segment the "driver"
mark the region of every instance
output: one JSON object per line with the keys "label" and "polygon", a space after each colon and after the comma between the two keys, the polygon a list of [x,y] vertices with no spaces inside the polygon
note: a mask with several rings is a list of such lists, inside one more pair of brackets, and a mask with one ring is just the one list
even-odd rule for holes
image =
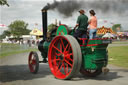
{"label": "driver", "polygon": [[[79,11],[80,15],[78,16],[78,18],[77,18],[77,23],[76,26],[74,27],[74,30],[75,30],[74,36],[78,40],[78,37],[82,37],[83,34],[87,35],[88,17],[85,15],[85,11],[84,10],[81,10]],[[77,27],[78,27],[78,28]],[[76,29],[77,28],[77,29]]]}

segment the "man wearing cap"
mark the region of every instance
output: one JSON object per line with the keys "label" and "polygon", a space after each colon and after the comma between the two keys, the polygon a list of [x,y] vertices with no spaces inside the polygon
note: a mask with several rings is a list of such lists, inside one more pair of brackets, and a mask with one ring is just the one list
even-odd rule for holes
{"label": "man wearing cap", "polygon": [[[76,30],[74,34],[74,36],[75,38],[82,37],[84,33],[86,36],[87,32],[88,21],[88,17],[84,14],[86,12],[84,10],[80,10],[80,12],[79,10],[80,16],[78,16],[77,21],[77,23],[75,27],[73,28]],[[76,31],[77,26],[78,28]]]}

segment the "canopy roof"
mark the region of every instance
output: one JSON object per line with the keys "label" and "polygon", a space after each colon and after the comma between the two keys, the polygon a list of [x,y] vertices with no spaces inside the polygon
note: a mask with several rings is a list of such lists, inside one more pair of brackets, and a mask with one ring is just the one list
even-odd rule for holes
{"label": "canopy roof", "polygon": [[103,26],[103,27],[97,29],[97,34],[106,34],[107,33],[116,34],[116,32],[115,32],[110,28],[108,28]]}
{"label": "canopy roof", "polygon": [[43,35],[43,32],[42,32],[36,28],[34,29],[30,32],[30,35],[41,36]]}

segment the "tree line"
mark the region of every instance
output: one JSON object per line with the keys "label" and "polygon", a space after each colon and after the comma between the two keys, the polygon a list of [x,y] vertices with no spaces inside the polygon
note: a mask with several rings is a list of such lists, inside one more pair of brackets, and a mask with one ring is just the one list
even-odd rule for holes
{"label": "tree line", "polygon": [[2,39],[6,37],[7,36],[11,36],[12,35],[16,37],[16,38],[20,38],[22,35],[29,35],[29,34],[31,30],[27,29],[28,25],[29,24],[21,20],[15,20],[15,21],[11,23],[8,27],[8,30],[6,30],[0,35],[0,39]]}

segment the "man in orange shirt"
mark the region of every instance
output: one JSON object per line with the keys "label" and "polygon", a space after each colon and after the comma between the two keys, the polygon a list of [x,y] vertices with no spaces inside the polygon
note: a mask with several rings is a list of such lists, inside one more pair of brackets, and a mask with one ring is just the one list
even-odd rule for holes
{"label": "man in orange shirt", "polygon": [[89,12],[90,12],[91,19],[90,19],[88,23],[89,23],[89,39],[92,39],[96,37],[97,27],[97,19],[95,15],[96,13],[95,14],[94,10],[90,10]]}

